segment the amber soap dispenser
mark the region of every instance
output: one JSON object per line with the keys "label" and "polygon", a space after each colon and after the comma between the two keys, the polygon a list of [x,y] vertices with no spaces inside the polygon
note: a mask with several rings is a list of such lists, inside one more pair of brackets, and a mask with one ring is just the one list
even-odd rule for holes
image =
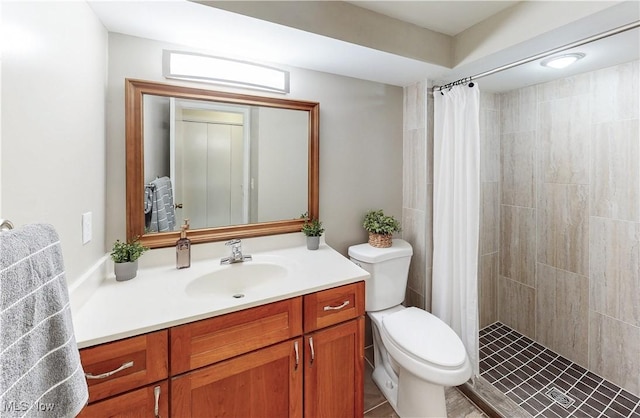
{"label": "amber soap dispenser", "polygon": [[181,232],[180,239],[176,243],[176,269],[190,268],[191,255],[190,251],[191,243],[190,239],[187,238],[187,231],[189,227],[188,219],[184,219],[184,225],[181,226]]}

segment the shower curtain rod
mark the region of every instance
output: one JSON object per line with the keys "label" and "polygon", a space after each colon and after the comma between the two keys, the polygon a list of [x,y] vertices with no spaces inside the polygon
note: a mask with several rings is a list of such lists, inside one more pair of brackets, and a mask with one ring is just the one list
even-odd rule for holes
{"label": "shower curtain rod", "polygon": [[446,84],[442,86],[433,86],[432,93],[446,89],[457,85],[471,83],[470,86],[473,87],[472,81],[481,78],[515,67],[550,56],[557,53],[561,52],[602,39],[640,27],[640,21],[636,21],[608,31],[600,33],[584,39],[537,54],[487,71]]}

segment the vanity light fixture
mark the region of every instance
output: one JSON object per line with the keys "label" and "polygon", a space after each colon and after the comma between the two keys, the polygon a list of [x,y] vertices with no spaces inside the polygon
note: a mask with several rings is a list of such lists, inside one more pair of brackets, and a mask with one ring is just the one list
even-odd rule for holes
{"label": "vanity light fixture", "polygon": [[549,67],[557,69],[561,69],[566,67],[585,57],[585,53],[570,53],[544,59],[541,63],[542,66]]}
{"label": "vanity light fixture", "polygon": [[163,50],[163,74],[166,78],[186,80],[254,89],[283,93],[289,93],[289,72],[276,68],[250,62],[181,51]]}

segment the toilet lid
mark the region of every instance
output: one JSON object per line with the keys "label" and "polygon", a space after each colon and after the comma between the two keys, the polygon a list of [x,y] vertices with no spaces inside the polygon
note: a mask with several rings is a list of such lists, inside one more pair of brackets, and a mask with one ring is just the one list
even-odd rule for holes
{"label": "toilet lid", "polygon": [[382,320],[382,324],[387,335],[394,343],[406,353],[419,359],[442,367],[453,368],[460,366],[466,361],[466,351],[459,337],[450,327],[437,317],[421,309],[411,307],[386,316]]}

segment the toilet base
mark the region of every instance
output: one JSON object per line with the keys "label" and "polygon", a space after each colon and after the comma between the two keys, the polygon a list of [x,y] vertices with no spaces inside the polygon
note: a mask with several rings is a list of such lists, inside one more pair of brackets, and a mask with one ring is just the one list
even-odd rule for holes
{"label": "toilet base", "polygon": [[396,411],[400,417],[447,417],[445,393],[443,386],[424,381],[403,368],[400,368],[397,407]]}
{"label": "toilet base", "polygon": [[381,391],[385,397],[396,413],[398,413],[397,407],[398,391],[398,384],[394,382],[383,367],[376,367],[372,374],[372,379]]}
{"label": "toilet base", "polygon": [[400,373],[398,377],[398,383],[395,383],[384,367],[375,367],[372,378],[396,413],[402,418],[436,417],[441,418],[447,417],[445,393],[443,386],[424,381],[404,369],[400,368]]}

